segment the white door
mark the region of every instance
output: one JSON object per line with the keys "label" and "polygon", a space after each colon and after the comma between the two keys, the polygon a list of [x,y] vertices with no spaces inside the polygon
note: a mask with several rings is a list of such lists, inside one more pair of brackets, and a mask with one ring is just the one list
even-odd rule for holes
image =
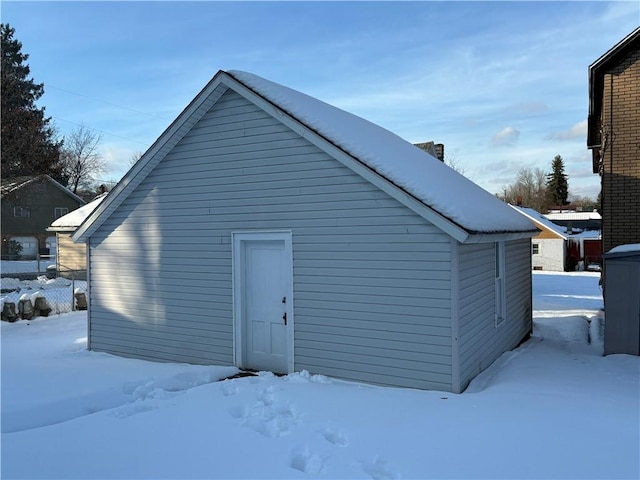
{"label": "white door", "polygon": [[234,235],[234,253],[236,337],[236,348],[240,351],[236,361],[242,368],[271,371],[277,373],[287,373],[292,370],[292,326],[291,289],[292,284],[291,271],[291,263],[290,234],[274,233],[239,233]]}

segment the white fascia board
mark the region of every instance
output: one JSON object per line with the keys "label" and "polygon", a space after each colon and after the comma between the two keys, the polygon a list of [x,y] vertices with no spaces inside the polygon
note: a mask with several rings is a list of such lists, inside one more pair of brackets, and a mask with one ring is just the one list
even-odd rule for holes
{"label": "white fascia board", "polygon": [[534,231],[515,232],[493,233],[474,233],[469,235],[465,241],[460,243],[470,244],[483,243],[492,243],[500,241],[507,241],[531,238],[535,237],[539,233],[538,229]]}
{"label": "white fascia board", "polygon": [[348,168],[386,193],[460,242],[465,243],[470,233],[418,200],[396,185],[344,151],[331,142],[247,87],[228,75],[223,82],[231,88],[301,136],[339,161]]}
{"label": "white fascia board", "polygon": [[140,159],[124,176],[101,203],[84,221],[72,236],[73,242],[83,242],[94,233],[129,195],[149,174],[155,167],[173,148],[217,101],[227,89],[226,87],[216,93],[216,89],[221,86],[223,78],[229,78],[224,72],[219,72],[201,91],[143,155]]}

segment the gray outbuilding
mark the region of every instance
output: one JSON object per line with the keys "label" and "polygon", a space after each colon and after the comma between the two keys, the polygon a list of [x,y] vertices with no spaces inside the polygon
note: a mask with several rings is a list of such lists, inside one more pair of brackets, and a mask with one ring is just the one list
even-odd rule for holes
{"label": "gray outbuilding", "polygon": [[219,71],[74,233],[73,240],[87,243],[89,307],[89,349],[151,360],[226,365],[285,373],[302,370],[350,380],[387,385],[461,392],[472,378],[528,335],[532,327],[531,284],[531,239],[538,229],[525,217],[432,156],[377,125],[294,90],[242,71]]}
{"label": "gray outbuilding", "polygon": [[623,245],[614,248],[604,255],[604,289],[605,319],[604,354],[623,354],[640,355],[640,245]]}

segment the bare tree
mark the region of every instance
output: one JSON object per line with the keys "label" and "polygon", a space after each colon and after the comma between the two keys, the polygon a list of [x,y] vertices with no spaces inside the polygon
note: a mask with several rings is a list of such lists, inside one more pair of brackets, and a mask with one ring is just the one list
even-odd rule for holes
{"label": "bare tree", "polygon": [[129,161],[129,166],[131,167],[136,164],[141,157],[142,157],[143,153],[142,151],[138,151],[133,153]]}
{"label": "bare tree", "polygon": [[546,193],[546,174],[542,169],[538,168],[533,169],[528,167],[523,167],[518,172],[515,182],[503,188],[503,193],[500,197],[505,201],[509,203],[516,204],[532,208],[541,213],[546,213],[548,206],[548,201]]}
{"label": "bare tree", "polygon": [[107,171],[107,163],[99,152],[99,146],[102,139],[101,134],[94,132],[82,124],[78,128],[65,137],[61,156],[64,166],[65,172],[69,179],[68,185],[75,194],[79,188],[88,188],[94,181],[95,176],[99,174]]}
{"label": "bare tree", "polygon": [[466,177],[466,167],[462,164],[455,155],[451,155],[447,154],[445,157],[444,162],[446,164],[452,169],[462,175]]}

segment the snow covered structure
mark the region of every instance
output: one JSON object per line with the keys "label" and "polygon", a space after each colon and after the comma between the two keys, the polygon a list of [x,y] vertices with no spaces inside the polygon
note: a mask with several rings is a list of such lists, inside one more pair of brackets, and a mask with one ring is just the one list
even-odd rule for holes
{"label": "snow covered structure", "polygon": [[82,243],[74,243],[71,238],[72,234],[87,217],[102,201],[106,195],[105,193],[99,195],[90,202],[83,206],[55,220],[46,230],[56,234],[56,269],[58,272],[86,270],[86,246]]}
{"label": "snow covered structure", "polygon": [[530,238],[538,231],[528,219],[438,160],[381,127],[294,90],[242,71],[219,71],[74,233],[73,240],[88,243],[89,349],[154,360],[226,365],[285,373],[300,370],[363,382],[458,392],[505,351],[514,347],[532,330]]}
{"label": "snow covered structure", "polygon": [[581,265],[584,270],[591,265],[599,268],[601,263],[601,231],[594,230],[576,231],[572,229],[569,233],[566,227],[557,224],[544,215],[531,208],[516,206],[511,206],[532,221],[540,231],[532,240],[532,266],[534,270],[557,271],[575,271]]}
{"label": "snow covered structure", "polygon": [[604,350],[605,355],[616,354],[640,355],[640,244],[629,244],[615,247],[603,256],[605,269],[604,284],[605,315]]}

